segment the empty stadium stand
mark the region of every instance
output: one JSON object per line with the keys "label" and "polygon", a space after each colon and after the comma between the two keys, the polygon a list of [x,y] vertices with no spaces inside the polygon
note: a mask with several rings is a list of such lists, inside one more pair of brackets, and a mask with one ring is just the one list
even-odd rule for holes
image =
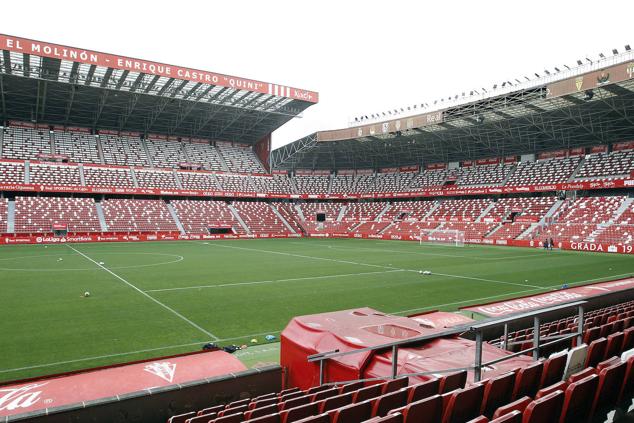
{"label": "empty stadium stand", "polygon": [[99,164],[101,161],[97,144],[97,140],[95,136],[86,132],[56,131],[54,133],[55,154],[66,156],[70,162],[79,163],[92,163]]}
{"label": "empty stadium stand", "polygon": [[48,197],[15,197],[15,233],[53,233],[53,225],[59,225],[71,232],[101,232],[101,227],[96,212],[94,199],[88,198]]}
{"label": "empty stadium stand", "polygon": [[170,214],[166,204],[163,200],[117,199],[108,199],[101,202],[108,231],[113,232],[146,232],[169,231],[174,232],[178,230],[176,225]]}
{"label": "empty stadium stand", "polygon": [[210,228],[223,228],[230,229],[231,233],[240,234],[246,233],[238,221],[229,208],[227,203],[223,201],[181,200],[174,200],[170,203],[174,208],[177,215],[186,232],[196,234],[208,234]]}

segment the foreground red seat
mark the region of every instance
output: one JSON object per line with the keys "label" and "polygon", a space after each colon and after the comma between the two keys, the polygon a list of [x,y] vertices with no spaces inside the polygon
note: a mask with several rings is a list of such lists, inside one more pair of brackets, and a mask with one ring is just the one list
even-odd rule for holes
{"label": "foreground red seat", "polygon": [[513,394],[513,400],[525,396],[529,396],[531,397],[535,395],[539,388],[543,367],[543,363],[539,362],[535,363],[520,369],[517,374]]}
{"label": "foreground red seat", "polygon": [[604,356],[605,359],[615,356],[620,356],[623,350],[624,334],[621,332],[617,332],[607,336],[607,341],[606,350]]}
{"label": "foreground red seat", "polygon": [[486,381],[485,386],[484,395],[481,408],[481,414],[488,416],[491,416],[498,407],[511,402],[516,376],[514,372],[509,372]]}
{"label": "foreground red seat", "polygon": [[543,362],[543,368],[542,375],[540,383],[540,387],[547,387],[552,385],[562,380],[565,369],[567,358],[567,354],[563,353],[552,356]]}
{"label": "foreground red seat", "polygon": [[563,407],[561,413],[560,423],[569,423],[582,422],[588,420],[591,414],[595,395],[598,386],[599,378],[597,375],[590,375],[590,376],[570,384],[565,391]]}
{"label": "foreground red seat", "polygon": [[605,358],[605,353],[607,345],[607,339],[602,337],[597,339],[590,343],[588,347],[588,351],[585,363],[585,367],[594,367]]}
{"label": "foreground red seat", "polygon": [[173,416],[168,419],[168,423],[183,423],[188,419],[192,418],[196,416],[196,412],[187,412],[189,413],[185,413]]}
{"label": "foreground red seat", "polygon": [[440,391],[441,394],[445,393],[450,392],[456,389],[462,388],[465,386],[467,377],[467,370],[457,372],[448,374],[441,378]]}
{"label": "foreground red seat", "polygon": [[564,395],[562,391],[556,391],[530,403],[523,412],[523,416],[522,423],[558,423],[564,400]]}
{"label": "foreground red seat", "polygon": [[513,411],[518,411],[522,413],[531,401],[531,397],[525,396],[510,403],[506,405],[500,407],[494,412],[493,417],[494,419],[505,415]]}
{"label": "foreground red seat", "polygon": [[463,423],[480,415],[480,410],[484,394],[484,385],[480,384],[475,384],[466,388],[457,390],[456,392],[452,394],[446,407],[444,412],[443,421],[445,423]]}
{"label": "foreground red seat", "polygon": [[401,407],[406,404],[407,398],[407,390],[400,390],[398,391],[389,393],[378,397],[372,401],[372,412],[371,414],[373,417],[378,416],[384,416],[391,410]]}
{"label": "foreground red seat", "polygon": [[440,379],[433,379],[428,381],[417,384],[409,387],[408,390],[408,395],[407,402],[409,403],[417,401],[426,398],[430,397],[439,393],[440,387]]}
{"label": "foreground red seat", "polygon": [[396,391],[405,387],[408,386],[408,378],[400,378],[396,379],[390,380],[383,384],[382,393],[385,394]]}
{"label": "foreground red seat", "polygon": [[521,423],[522,421],[522,412],[516,410],[508,413],[500,417],[490,420],[490,423]]}
{"label": "foreground red seat", "polygon": [[249,423],[280,423],[280,418],[278,413],[274,413],[276,414],[272,414],[256,418],[249,420]]}
{"label": "foreground red seat", "polygon": [[594,407],[593,411],[598,408],[612,408],[618,402],[620,393],[625,377],[627,365],[626,363],[621,362],[614,365],[600,370],[598,374],[599,378],[599,382],[596,392],[596,396],[594,400]]}
{"label": "foreground red seat", "polygon": [[391,412],[400,412],[403,416],[403,423],[442,423],[443,403],[441,395],[434,395],[434,396],[415,402],[411,403],[406,406]]}
{"label": "foreground red seat", "polygon": [[319,411],[323,413],[324,412],[329,411],[348,405],[352,402],[352,392],[343,394],[328,398],[319,402]]}
{"label": "foreground red seat", "polygon": [[371,403],[368,401],[363,401],[363,402],[352,404],[335,410],[334,415],[332,419],[332,423],[342,423],[361,422],[370,418],[371,412]]}
{"label": "foreground red seat", "polygon": [[376,397],[380,395],[382,390],[382,385],[372,385],[367,387],[360,389],[353,393],[352,400],[353,403],[356,403],[368,400]]}
{"label": "foreground red seat", "polygon": [[310,416],[318,414],[318,403],[311,403],[300,406],[288,409],[280,412],[280,419],[281,423],[288,423],[303,419]]}
{"label": "foreground red seat", "polygon": [[330,423],[330,419],[328,414],[326,412],[325,414],[315,415],[317,416],[312,416],[296,421],[296,423]]}

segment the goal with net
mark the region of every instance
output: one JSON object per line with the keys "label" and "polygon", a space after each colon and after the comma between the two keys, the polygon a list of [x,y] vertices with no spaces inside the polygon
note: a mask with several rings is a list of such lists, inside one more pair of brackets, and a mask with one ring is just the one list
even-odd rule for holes
{"label": "goal with net", "polygon": [[458,247],[463,247],[465,239],[464,232],[457,230],[428,229],[427,229],[422,229],[419,238],[421,245],[425,244],[432,245],[446,245]]}

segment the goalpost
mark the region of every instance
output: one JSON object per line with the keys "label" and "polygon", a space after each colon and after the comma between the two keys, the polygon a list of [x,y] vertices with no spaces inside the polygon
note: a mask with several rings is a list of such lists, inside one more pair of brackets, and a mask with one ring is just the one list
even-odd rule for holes
{"label": "goalpost", "polygon": [[464,232],[458,230],[426,229],[422,229],[419,236],[420,245],[426,244],[429,245],[443,245],[459,247],[464,247],[465,243],[465,239]]}

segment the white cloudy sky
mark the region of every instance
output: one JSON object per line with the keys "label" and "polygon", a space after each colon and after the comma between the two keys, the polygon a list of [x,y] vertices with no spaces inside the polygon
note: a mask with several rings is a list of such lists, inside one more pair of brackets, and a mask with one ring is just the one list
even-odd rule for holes
{"label": "white cloudy sky", "polygon": [[6,2],[3,7],[2,33],[283,84],[318,91],[321,103],[308,109],[303,117],[290,122],[274,134],[274,146],[285,144],[317,130],[345,127],[351,117],[424,102],[528,75],[565,64],[573,65],[577,58],[588,57],[594,60],[600,52],[611,54],[612,47],[623,51],[624,44],[634,44],[632,25],[634,1],[561,0],[505,1],[417,1],[413,0],[371,1],[320,0],[248,1],[244,0],[175,2],[114,0],[104,2],[59,0],[55,1]]}

